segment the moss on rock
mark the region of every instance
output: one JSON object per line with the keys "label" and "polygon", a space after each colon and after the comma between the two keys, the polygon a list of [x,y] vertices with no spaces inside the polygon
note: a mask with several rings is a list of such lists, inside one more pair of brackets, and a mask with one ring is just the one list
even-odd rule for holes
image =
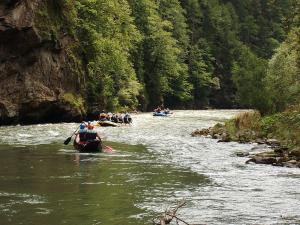
{"label": "moss on rock", "polygon": [[63,96],[63,101],[70,104],[72,106],[77,109],[82,113],[80,114],[85,114],[86,112],[85,107],[85,103],[84,99],[80,96],[77,96],[72,93],[65,93]]}

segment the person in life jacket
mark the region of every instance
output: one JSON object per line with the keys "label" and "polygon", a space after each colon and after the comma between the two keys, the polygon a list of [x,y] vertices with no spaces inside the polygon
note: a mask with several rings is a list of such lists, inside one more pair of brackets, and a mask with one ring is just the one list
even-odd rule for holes
{"label": "person in life jacket", "polygon": [[117,115],[117,119],[118,123],[124,123],[124,122],[122,114],[118,113]]}
{"label": "person in life jacket", "polygon": [[79,127],[79,131],[75,133],[76,137],[79,136],[80,143],[81,142],[85,142],[86,140],[86,136],[87,130],[85,122],[82,122]]}
{"label": "person in life jacket", "polygon": [[125,124],[130,124],[132,121],[132,119],[130,115],[126,112],[126,114],[125,114],[123,119]]}
{"label": "person in life jacket", "polygon": [[86,137],[86,141],[90,141],[99,140],[101,141],[101,138],[99,134],[94,130],[94,126],[89,122],[88,121],[87,130]]}
{"label": "person in life jacket", "polygon": [[161,109],[159,105],[154,111],[154,112],[159,113],[161,112]]}
{"label": "person in life jacket", "polygon": [[106,121],[107,119],[107,115],[104,110],[103,110],[99,117],[99,120],[102,121]]}
{"label": "person in life jacket", "polygon": [[112,122],[117,123],[118,123],[118,119],[116,114],[114,113],[113,112],[111,119]]}

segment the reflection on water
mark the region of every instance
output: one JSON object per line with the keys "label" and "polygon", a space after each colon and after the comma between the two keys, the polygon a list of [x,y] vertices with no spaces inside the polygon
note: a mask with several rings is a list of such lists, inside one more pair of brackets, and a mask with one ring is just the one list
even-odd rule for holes
{"label": "reflection on water", "polygon": [[27,126],[0,127],[0,224],[43,224],[47,225],[58,224],[97,224],[128,225],[151,224],[151,219],[178,200],[187,199],[188,206],[180,211],[182,216],[192,223],[225,224],[300,224],[300,179],[299,169],[280,168],[257,165],[244,165],[245,158],[235,157],[234,152],[244,150],[248,152],[254,145],[242,145],[235,143],[218,143],[214,140],[200,137],[194,138],[189,135],[195,128],[207,127],[231,117],[239,111],[212,111],[177,111],[171,118],[158,118],[148,114],[135,115],[133,126],[97,128],[110,142],[105,143],[117,151],[112,154],[101,153],[95,154],[80,154],[73,150],[72,146],[63,146],[63,142],[76,128],[78,124],[51,124]]}

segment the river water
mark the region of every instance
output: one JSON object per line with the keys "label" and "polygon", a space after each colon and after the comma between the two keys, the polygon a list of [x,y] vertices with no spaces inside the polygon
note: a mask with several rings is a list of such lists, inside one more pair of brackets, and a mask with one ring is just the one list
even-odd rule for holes
{"label": "river water", "polygon": [[71,144],[64,146],[63,142],[78,125],[74,123],[0,127],[0,224],[6,225],[19,224],[52,225],[56,224],[85,225],[101,224],[108,225],[151,225],[153,218],[157,217],[167,208],[184,199],[188,204],[179,211],[178,215],[189,223],[221,225],[270,224],[300,224],[300,169],[275,167],[264,165],[245,165],[246,158],[235,157],[235,152],[250,151],[255,144],[219,143],[213,139],[202,137],[191,137],[190,133],[197,128],[205,128],[232,117],[240,111],[228,110],[207,110],[205,111],[175,111],[175,114],[168,118],[154,117],[149,113],[133,115],[133,126],[96,128],[105,140],[105,144],[115,148],[116,153],[80,154],[73,150]]}

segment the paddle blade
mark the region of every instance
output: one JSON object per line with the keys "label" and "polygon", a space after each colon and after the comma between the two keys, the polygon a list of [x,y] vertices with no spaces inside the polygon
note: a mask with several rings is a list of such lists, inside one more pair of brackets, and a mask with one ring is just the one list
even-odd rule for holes
{"label": "paddle blade", "polygon": [[65,145],[68,145],[71,140],[72,137],[68,137],[64,142]]}
{"label": "paddle blade", "polygon": [[112,147],[105,145],[103,150],[105,151],[103,152],[109,152],[110,153],[114,152],[114,149]]}

